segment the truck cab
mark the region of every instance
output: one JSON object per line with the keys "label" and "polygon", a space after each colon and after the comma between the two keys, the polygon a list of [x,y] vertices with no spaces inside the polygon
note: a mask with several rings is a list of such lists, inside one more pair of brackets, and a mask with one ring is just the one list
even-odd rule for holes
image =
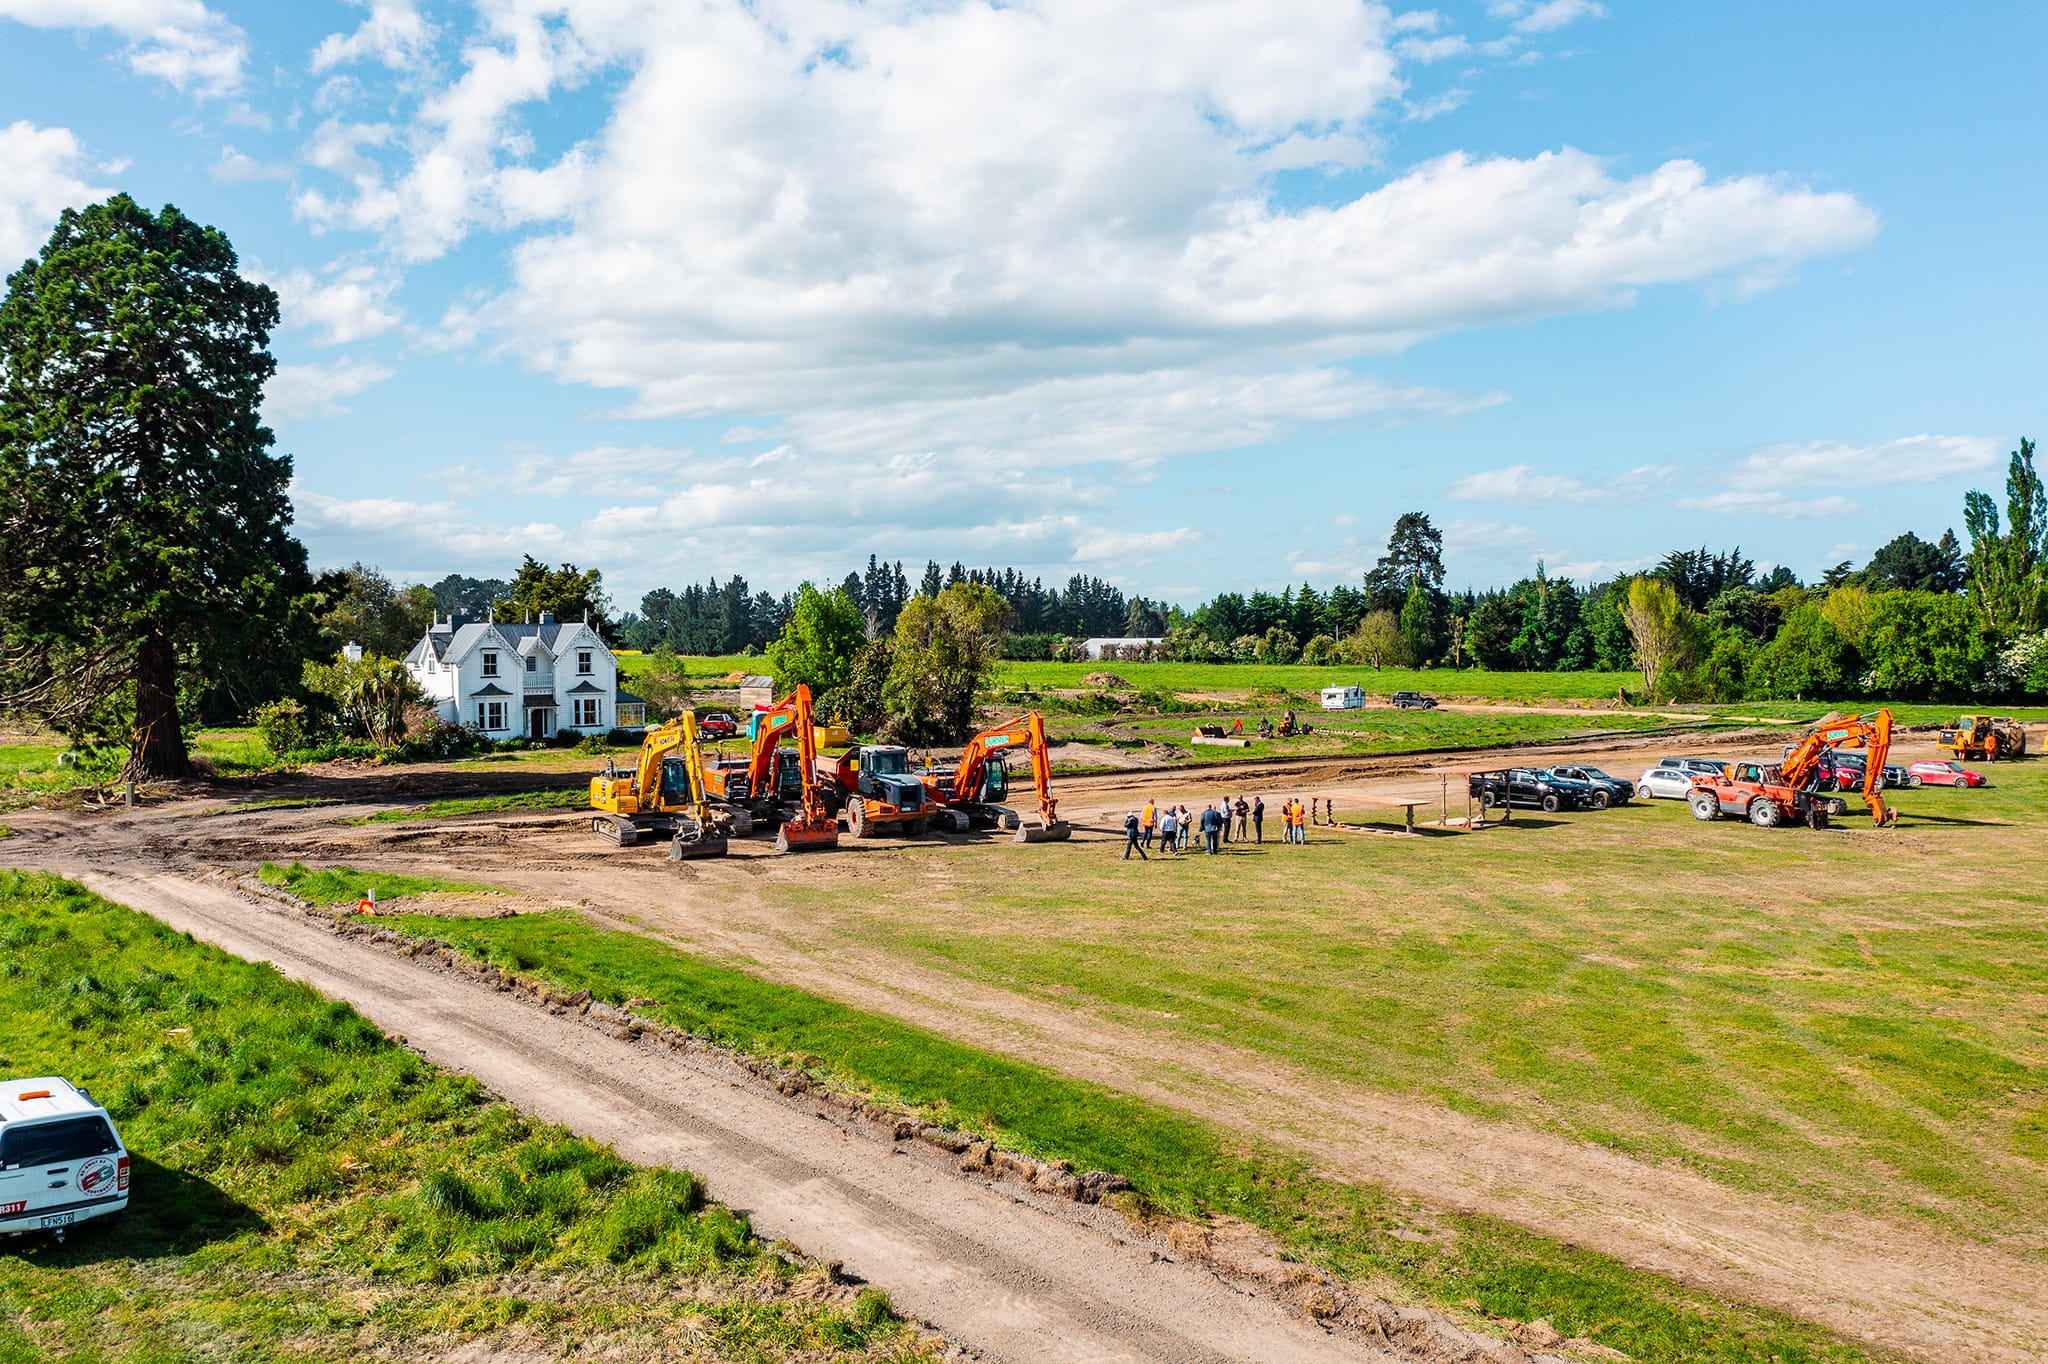
{"label": "truck cab", "polygon": [[838,795],[849,833],[857,839],[866,836],[869,831],[896,824],[909,834],[923,833],[940,809],[921,777],[912,771],[908,749],[893,745],[857,745],[836,757],[821,754],[818,760],[819,778]]}
{"label": "truck cab", "polygon": [[57,1076],[6,1081],[0,1088],[0,1236],[47,1230],[60,1238],[71,1224],[123,1212],[129,1203],[130,1158],[109,1114],[84,1091]]}

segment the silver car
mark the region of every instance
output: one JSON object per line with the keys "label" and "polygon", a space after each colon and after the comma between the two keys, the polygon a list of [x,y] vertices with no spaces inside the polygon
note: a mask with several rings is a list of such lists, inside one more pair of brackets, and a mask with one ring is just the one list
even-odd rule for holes
{"label": "silver car", "polygon": [[1693,773],[1677,766],[1660,766],[1646,770],[1636,784],[1637,794],[1641,797],[1686,800],[1693,788]]}

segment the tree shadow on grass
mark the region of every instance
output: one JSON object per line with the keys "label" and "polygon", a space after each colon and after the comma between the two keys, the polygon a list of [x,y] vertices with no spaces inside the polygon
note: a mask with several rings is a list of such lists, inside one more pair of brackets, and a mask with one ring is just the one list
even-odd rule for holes
{"label": "tree shadow on grass", "polygon": [[46,1233],[29,1233],[4,1248],[30,1262],[53,1268],[164,1258],[189,1253],[213,1243],[268,1230],[264,1217],[201,1176],[173,1169],[131,1152],[130,1204],[123,1214],[80,1222],[68,1228],[63,1242]]}

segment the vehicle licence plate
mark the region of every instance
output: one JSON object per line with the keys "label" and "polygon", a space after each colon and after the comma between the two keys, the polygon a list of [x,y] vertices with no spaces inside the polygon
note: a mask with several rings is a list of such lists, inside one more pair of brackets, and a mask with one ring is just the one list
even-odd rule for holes
{"label": "vehicle licence plate", "polygon": [[45,1229],[68,1225],[74,1222],[76,1214],[72,1212],[67,1212],[43,1217],[40,1221],[40,1226]]}

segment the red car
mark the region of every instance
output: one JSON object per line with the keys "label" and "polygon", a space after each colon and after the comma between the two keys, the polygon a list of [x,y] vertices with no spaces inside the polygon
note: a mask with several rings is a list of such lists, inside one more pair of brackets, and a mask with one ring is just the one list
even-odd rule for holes
{"label": "red car", "polygon": [[1919,777],[1923,785],[1947,785],[1955,787],[1980,787],[1987,784],[1987,778],[1982,774],[1965,768],[1957,762],[1945,760],[1924,760],[1913,763],[1909,769],[1912,774]]}
{"label": "red car", "polygon": [[703,713],[698,717],[697,726],[700,736],[708,739],[717,740],[731,738],[739,732],[739,724],[731,714],[719,711]]}

